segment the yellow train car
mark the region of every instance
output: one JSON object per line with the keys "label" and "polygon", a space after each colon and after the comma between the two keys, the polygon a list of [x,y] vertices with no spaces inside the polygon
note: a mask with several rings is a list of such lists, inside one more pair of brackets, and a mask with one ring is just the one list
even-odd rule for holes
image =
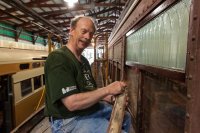
{"label": "yellow train car", "polygon": [[47,51],[27,50],[14,49],[4,48],[0,48],[0,55],[1,53],[0,60],[0,132],[8,132],[18,126],[22,123],[41,107],[44,105],[44,101],[43,92],[45,86],[44,75],[44,68],[45,58],[47,55]]}

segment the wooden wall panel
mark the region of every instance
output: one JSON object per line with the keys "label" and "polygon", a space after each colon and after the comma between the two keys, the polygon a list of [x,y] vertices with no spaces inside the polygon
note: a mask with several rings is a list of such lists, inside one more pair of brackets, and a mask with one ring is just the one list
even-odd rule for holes
{"label": "wooden wall panel", "polygon": [[141,111],[142,113],[140,117],[142,118],[142,125],[141,123],[142,129],[141,133],[184,133],[185,121],[187,94],[187,90],[185,84],[181,84],[176,82],[174,82],[166,78],[157,76],[149,73],[147,72],[142,72],[143,79],[141,87],[141,103],[142,107]]}
{"label": "wooden wall panel", "polygon": [[111,59],[109,60],[113,59],[113,46],[111,46],[110,48],[109,46],[108,53],[108,59]]}
{"label": "wooden wall panel", "polygon": [[130,108],[132,112],[133,115],[136,116],[137,116],[137,105],[138,107],[137,102],[139,97],[138,96],[138,91],[140,76],[139,72],[135,69],[135,70],[130,68],[130,67],[126,69],[126,80],[128,84],[128,89],[129,99],[130,97],[129,102]]}

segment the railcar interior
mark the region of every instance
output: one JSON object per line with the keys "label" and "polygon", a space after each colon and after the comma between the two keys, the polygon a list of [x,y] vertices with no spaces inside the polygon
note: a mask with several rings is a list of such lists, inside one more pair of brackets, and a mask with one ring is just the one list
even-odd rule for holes
{"label": "railcar interior", "polygon": [[70,20],[77,16],[89,16],[94,17],[97,29],[90,46],[82,53],[88,60],[91,66],[93,75],[98,87],[103,87],[115,81],[125,80],[128,85],[126,89],[128,93],[129,103],[125,108],[123,103],[124,97],[118,96],[113,106],[113,110],[112,115],[108,129],[108,133],[121,133],[121,124],[125,110],[131,114],[132,120],[132,127],[129,133],[199,133],[200,113],[200,58],[200,42],[199,38],[200,34],[200,1],[198,0],[77,0],[75,4],[72,0],[0,0],[0,108],[0,133],[17,132],[40,132],[51,133],[48,119],[43,116],[43,109],[45,105],[45,78],[44,71],[45,61],[49,53],[66,45],[69,38]]}

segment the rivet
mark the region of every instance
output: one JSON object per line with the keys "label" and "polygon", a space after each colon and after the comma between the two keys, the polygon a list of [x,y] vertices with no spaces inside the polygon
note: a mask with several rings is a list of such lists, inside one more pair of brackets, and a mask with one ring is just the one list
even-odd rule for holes
{"label": "rivet", "polygon": [[193,19],[196,20],[197,20],[197,15],[194,15]]}
{"label": "rivet", "polygon": [[189,118],[190,117],[189,113],[186,113],[186,117]]}
{"label": "rivet", "polygon": [[195,41],[196,39],[196,37],[194,36],[192,36],[192,41]]}
{"label": "rivet", "polygon": [[189,75],[188,78],[190,81],[192,79],[192,75]]}
{"label": "rivet", "polygon": [[192,54],[190,57],[191,62],[192,61],[194,60],[194,56]]}
{"label": "rivet", "polygon": [[191,99],[191,95],[189,94],[187,94],[187,98],[190,99]]}

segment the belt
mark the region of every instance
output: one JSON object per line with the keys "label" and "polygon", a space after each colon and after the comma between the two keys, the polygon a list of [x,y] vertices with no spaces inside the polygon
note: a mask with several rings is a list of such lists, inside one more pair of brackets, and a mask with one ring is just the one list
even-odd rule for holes
{"label": "belt", "polygon": [[49,118],[49,122],[55,122],[53,121],[58,120],[60,119],[52,116],[47,117]]}

